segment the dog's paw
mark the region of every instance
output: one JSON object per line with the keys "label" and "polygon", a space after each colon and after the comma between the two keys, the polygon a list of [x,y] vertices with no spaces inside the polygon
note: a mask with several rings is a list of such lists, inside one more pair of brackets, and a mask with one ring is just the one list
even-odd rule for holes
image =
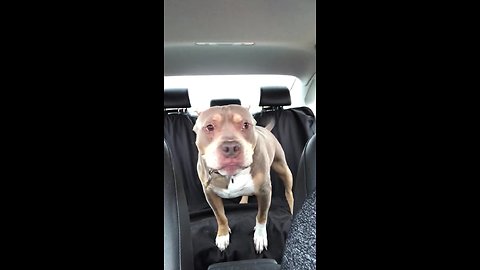
{"label": "dog's paw", "polygon": [[248,196],[242,196],[241,201],[238,203],[243,204],[247,204],[248,202]]}
{"label": "dog's paw", "polygon": [[223,251],[228,247],[229,243],[229,233],[225,234],[227,235],[217,235],[216,240],[215,239],[216,244],[220,251]]}
{"label": "dog's paw", "polygon": [[261,224],[257,222],[255,227],[254,230],[255,230],[254,235],[254,243],[255,249],[257,253],[261,253],[264,249],[267,250],[268,244],[267,234],[266,227],[266,222],[265,224]]}

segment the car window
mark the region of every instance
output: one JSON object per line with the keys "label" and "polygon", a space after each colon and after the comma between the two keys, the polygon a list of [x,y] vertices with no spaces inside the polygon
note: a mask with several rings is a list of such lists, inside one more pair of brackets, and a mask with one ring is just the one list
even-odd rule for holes
{"label": "car window", "polygon": [[195,116],[196,111],[202,111],[209,107],[211,99],[228,99],[226,98],[240,99],[242,106],[246,107],[250,106],[250,112],[254,113],[262,110],[258,105],[260,100],[260,88],[267,86],[286,86],[290,91],[292,105],[287,107],[299,107],[305,105],[304,96],[305,90],[301,81],[297,78],[293,76],[283,75],[211,75],[207,76],[164,76],[164,89],[173,88],[188,88],[190,101],[192,107],[188,111]]}

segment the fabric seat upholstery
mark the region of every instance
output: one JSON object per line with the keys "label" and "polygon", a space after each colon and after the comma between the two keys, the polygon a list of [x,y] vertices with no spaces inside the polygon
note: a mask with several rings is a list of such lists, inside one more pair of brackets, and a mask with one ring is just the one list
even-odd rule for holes
{"label": "fabric seat upholstery", "polygon": [[210,208],[204,196],[202,187],[196,170],[198,153],[195,143],[196,134],[193,131],[194,124],[190,115],[186,109],[191,107],[187,89],[164,89],[164,137],[171,150],[173,162],[175,166],[178,177],[182,181],[187,197],[187,204],[190,211],[205,209]]}
{"label": "fabric seat upholstery", "polygon": [[[294,186],[301,155],[307,142],[316,132],[316,121],[315,116],[311,110],[307,107],[301,107],[285,109],[282,107],[291,105],[290,93],[287,87],[263,87],[261,90],[261,96],[259,105],[263,107],[262,112],[254,114],[258,126],[265,126],[274,121],[274,125],[272,132],[281,144],[286,156],[287,163],[292,173],[294,180]],[[272,169],[271,173],[272,183],[272,197],[281,199],[283,205],[288,205],[284,195],[284,186],[278,175]],[[301,200],[302,202],[305,198],[304,196]],[[294,188],[293,193],[296,192]]]}
{"label": "fabric seat upholstery", "polygon": [[[195,134],[192,129],[194,124],[191,115],[185,110],[191,106],[188,97],[188,90],[170,90],[177,93],[169,95],[169,89],[165,89],[164,136],[172,156],[172,161],[176,177],[182,184],[188,207],[187,212],[190,216],[190,229],[192,237],[192,242],[194,269],[205,270],[209,265],[220,262],[254,259],[262,258],[275,260],[280,263],[292,217],[288,209],[285,198],[283,185],[281,181],[272,184],[274,189],[280,190],[278,196],[273,196],[267,224],[267,230],[269,237],[269,249],[257,255],[253,245],[253,229],[257,212],[256,198],[251,196],[248,205],[238,204],[241,198],[237,198],[229,200],[223,200],[230,227],[232,231],[229,247],[221,253],[215,245],[215,237],[217,226],[213,213],[205,198],[201,184],[196,171],[196,165],[198,153],[195,143]],[[170,101],[169,98],[175,98],[175,101]],[[279,200],[285,200],[285,205]],[[292,172],[296,171],[296,167]]]}

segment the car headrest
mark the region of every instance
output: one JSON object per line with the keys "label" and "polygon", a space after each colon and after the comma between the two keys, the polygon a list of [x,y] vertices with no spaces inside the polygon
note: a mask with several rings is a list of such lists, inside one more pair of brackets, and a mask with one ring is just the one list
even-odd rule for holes
{"label": "car headrest", "polygon": [[188,89],[164,89],[164,108],[190,108],[191,106],[188,94]]}
{"label": "car headrest", "polygon": [[241,105],[241,103],[240,99],[212,99],[210,103],[210,107],[217,106],[221,106],[234,104]]}
{"label": "car headrest", "polygon": [[259,106],[286,106],[291,105],[291,99],[289,89],[286,87],[261,87],[261,92]]}

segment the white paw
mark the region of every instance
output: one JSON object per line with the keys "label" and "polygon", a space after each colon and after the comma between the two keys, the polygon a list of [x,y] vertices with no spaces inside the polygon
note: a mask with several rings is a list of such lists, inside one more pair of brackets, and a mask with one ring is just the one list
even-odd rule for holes
{"label": "white paw", "polygon": [[257,222],[255,227],[254,230],[255,230],[254,235],[254,243],[255,249],[257,253],[261,253],[264,249],[267,250],[268,244],[266,226],[266,222],[265,224],[261,224]]}
{"label": "white paw", "polygon": [[216,239],[216,244],[220,251],[223,251],[228,247],[229,243],[229,234],[225,234],[227,235],[217,236]]}
{"label": "white paw", "polygon": [[247,204],[248,202],[248,196],[242,196],[242,198],[240,202],[238,203],[243,204]]}

